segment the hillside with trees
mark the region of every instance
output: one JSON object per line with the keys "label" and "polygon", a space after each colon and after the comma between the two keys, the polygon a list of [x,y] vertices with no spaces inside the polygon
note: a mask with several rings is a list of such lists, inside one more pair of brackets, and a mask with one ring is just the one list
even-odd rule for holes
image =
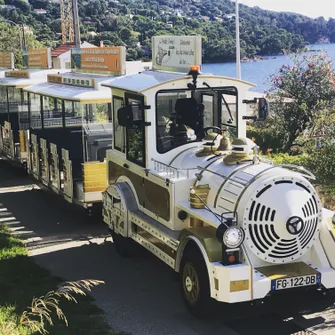
{"label": "hillside with trees", "polygon": [[[79,11],[81,26],[82,39],[98,45],[101,40],[106,45],[127,45],[128,60],[141,59],[148,60],[151,55],[151,37],[155,35],[188,35],[197,34],[203,37],[204,62],[219,62],[235,60],[235,29],[234,2],[229,0],[89,0],[79,0]],[[240,11],[241,21],[241,57],[254,58],[258,56],[275,55],[288,51],[295,51],[302,48],[307,44],[312,44],[322,41],[335,42],[335,19],[327,21],[323,18],[312,19],[298,14],[273,12],[241,5]],[[0,9],[0,16],[18,23],[29,26],[38,41],[47,46],[55,46],[60,44],[60,14],[59,3],[43,0],[30,0],[29,4],[21,0],[0,0],[0,3],[7,5]],[[34,9],[44,8],[48,13],[44,14],[35,13]],[[16,7],[8,8],[8,4]]]}

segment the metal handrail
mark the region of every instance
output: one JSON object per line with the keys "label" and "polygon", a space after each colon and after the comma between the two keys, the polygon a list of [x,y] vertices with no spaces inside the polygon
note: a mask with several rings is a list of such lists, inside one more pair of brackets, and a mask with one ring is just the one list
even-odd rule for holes
{"label": "metal handrail", "polygon": [[226,177],[228,176],[225,176],[219,173],[203,167],[199,166],[198,165],[197,169],[203,172],[208,172],[218,176],[224,179],[228,178]]}
{"label": "metal handrail", "polygon": [[298,170],[301,175],[308,179],[316,180],[316,178],[314,174],[302,166],[300,166],[293,164],[280,164],[275,166],[285,167],[284,168],[295,170],[294,169]]}
{"label": "metal handrail", "polygon": [[189,178],[190,174],[190,171],[195,170],[199,170],[196,168],[184,169],[176,168],[172,166],[162,162],[156,160],[152,158],[151,160],[154,162],[154,169],[158,172],[163,172],[170,176],[172,178],[180,178],[180,175],[184,173],[186,176],[186,178]]}

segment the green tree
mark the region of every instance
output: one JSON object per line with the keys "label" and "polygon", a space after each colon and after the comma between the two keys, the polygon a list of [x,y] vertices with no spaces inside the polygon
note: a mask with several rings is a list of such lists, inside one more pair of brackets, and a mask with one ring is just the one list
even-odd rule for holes
{"label": "green tree", "polygon": [[[147,48],[143,41],[161,33],[181,35],[197,34],[203,36],[204,62],[217,62],[230,61],[235,58],[235,19],[224,16],[234,11],[234,3],[230,0],[204,0],[200,1],[186,0],[96,0],[88,1],[79,1],[79,12],[83,33],[90,31],[92,26],[97,33],[109,32],[117,34],[118,38],[108,38],[103,40],[109,45],[124,44],[138,52],[129,52],[139,58],[143,56],[148,57]],[[293,13],[278,13],[241,5],[240,9],[241,21],[241,50],[244,57],[253,58],[258,55],[271,55],[300,49],[309,43],[315,43],[324,37],[335,43],[335,19],[326,21],[322,18],[313,19]],[[16,5],[16,10],[9,10],[5,8],[0,8],[0,16],[19,24],[29,25],[33,30],[37,40],[48,46],[53,46],[61,43],[59,34],[60,30],[60,11],[59,4],[44,0],[30,0],[28,5],[24,0],[0,0],[6,4]],[[46,15],[39,15],[33,12],[33,8],[44,8],[48,11]],[[136,36],[142,36],[139,40],[145,52],[137,46]],[[223,23],[217,22],[216,16],[222,16]],[[210,22],[205,22],[201,16],[206,16],[210,18]],[[167,22],[173,22],[173,28],[167,27]],[[83,21],[92,22],[84,27]]]}
{"label": "green tree", "polygon": [[[21,45],[23,46],[22,32],[21,28],[14,26],[10,26],[4,23],[0,23],[0,50],[3,52],[15,52],[15,65],[19,68],[23,66],[23,62],[21,50]],[[43,45],[36,40],[34,36],[30,34],[26,34],[25,38],[26,46],[28,50],[32,49],[41,48]]]}
{"label": "green tree", "polygon": [[335,103],[335,72],[332,66],[331,61],[325,54],[307,54],[294,57],[294,66],[289,66],[285,65],[281,67],[278,73],[272,76],[272,85],[270,92],[272,95],[272,112],[270,118],[282,134],[283,140],[283,152],[290,152],[294,146],[299,145],[298,139],[307,130],[311,127],[316,119],[322,111],[326,111],[333,107]]}

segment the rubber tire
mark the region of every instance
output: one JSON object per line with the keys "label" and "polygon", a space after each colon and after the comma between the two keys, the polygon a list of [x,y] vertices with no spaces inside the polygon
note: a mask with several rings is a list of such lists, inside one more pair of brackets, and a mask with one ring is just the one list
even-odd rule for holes
{"label": "rubber tire", "polygon": [[134,241],[132,239],[124,237],[116,233],[112,230],[111,229],[111,234],[113,239],[113,243],[116,251],[119,256],[124,257],[134,257],[136,254],[136,245]]}
{"label": "rubber tire", "polygon": [[[196,246],[192,245],[185,250],[184,255],[181,262],[180,271],[180,288],[183,299],[187,309],[194,317],[201,319],[207,319],[214,315],[214,300],[210,296],[210,289],[208,273],[206,264],[200,251]],[[194,269],[197,275],[199,284],[199,294],[196,302],[193,304],[187,299],[184,287],[184,279],[183,281],[185,266],[189,263]]]}

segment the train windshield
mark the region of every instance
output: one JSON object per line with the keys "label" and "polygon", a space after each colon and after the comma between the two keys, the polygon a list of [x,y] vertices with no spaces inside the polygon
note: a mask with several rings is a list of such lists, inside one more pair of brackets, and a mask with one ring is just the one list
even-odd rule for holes
{"label": "train windshield", "polygon": [[164,91],[158,92],[156,99],[156,121],[157,131],[156,135],[157,143],[157,151],[160,153],[165,153],[177,147],[193,142],[203,141],[207,132],[213,131],[213,127],[217,127],[215,131],[221,130],[232,139],[237,136],[237,90],[233,87],[223,87],[219,88],[201,89],[194,92],[187,90],[182,90]]}

